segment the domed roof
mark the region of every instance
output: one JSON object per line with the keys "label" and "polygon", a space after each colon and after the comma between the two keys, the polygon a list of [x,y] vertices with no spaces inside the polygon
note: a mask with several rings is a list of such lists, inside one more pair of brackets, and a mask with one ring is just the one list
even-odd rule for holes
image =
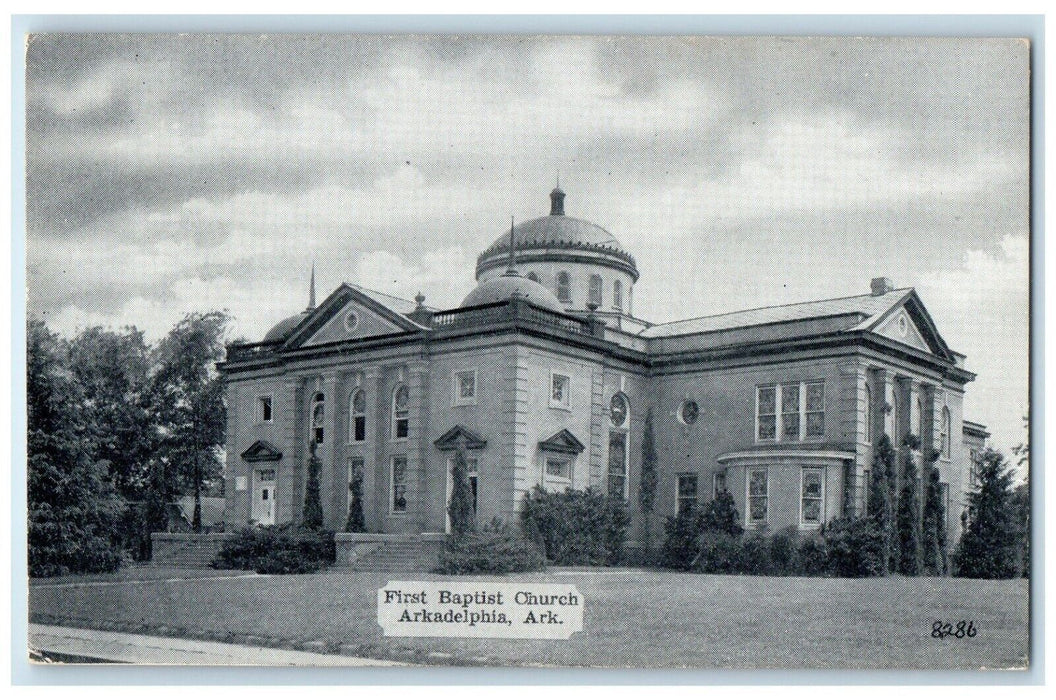
{"label": "domed roof", "polygon": [[460,307],[468,307],[507,301],[513,294],[518,294],[534,305],[542,307],[555,312],[564,312],[564,307],[554,294],[542,285],[527,278],[509,272],[500,276],[492,278],[481,283],[465,297]]}
{"label": "domed roof", "polygon": [[[637,279],[637,270],[635,260],[622,246],[613,234],[596,224],[564,214],[564,192],[558,188],[551,192],[551,211],[549,215],[522,222],[514,227],[514,244],[518,252],[544,248],[550,251],[557,249],[587,251],[620,267],[626,269]],[[481,271],[502,264],[501,260],[509,252],[509,233],[500,236],[478,257],[477,272],[479,278]]]}
{"label": "domed roof", "polygon": [[269,330],[262,342],[275,342],[285,340],[299,323],[309,314],[310,309],[288,317],[281,321]]}

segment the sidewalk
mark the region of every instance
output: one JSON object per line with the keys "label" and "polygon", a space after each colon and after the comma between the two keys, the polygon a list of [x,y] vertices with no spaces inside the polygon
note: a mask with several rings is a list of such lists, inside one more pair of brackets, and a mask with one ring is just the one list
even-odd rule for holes
{"label": "sidewalk", "polygon": [[339,655],[246,646],[232,644],[33,624],[29,624],[29,649],[72,657],[98,660],[102,662],[159,665],[211,665],[272,666],[336,666],[341,667],[364,666],[401,666],[408,665],[396,662]]}

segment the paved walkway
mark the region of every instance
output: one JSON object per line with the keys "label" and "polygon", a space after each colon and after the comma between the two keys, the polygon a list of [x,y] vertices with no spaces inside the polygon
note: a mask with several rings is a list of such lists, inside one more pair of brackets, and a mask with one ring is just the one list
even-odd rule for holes
{"label": "paved walkway", "polygon": [[161,665],[322,666],[398,666],[407,665],[396,662],[331,654],[325,654],[222,643],[34,624],[29,624],[29,647],[34,650],[49,652],[67,657],[90,659],[118,663]]}

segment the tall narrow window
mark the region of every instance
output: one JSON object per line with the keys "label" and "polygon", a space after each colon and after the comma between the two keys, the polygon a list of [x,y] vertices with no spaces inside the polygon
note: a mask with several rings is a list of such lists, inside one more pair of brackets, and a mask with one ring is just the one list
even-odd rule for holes
{"label": "tall narrow window", "polygon": [[560,270],[557,275],[557,297],[560,302],[571,302],[571,286],[569,273]]}
{"label": "tall narrow window", "polygon": [[350,401],[350,415],[349,434],[351,442],[361,442],[365,441],[366,416],[366,392],[362,389],[358,389],[352,393]]}
{"label": "tall narrow window", "polygon": [[805,384],[805,434],[807,438],[813,438],[824,437],[825,432],[824,419],[824,382],[811,382]]}
{"label": "tall narrow window", "polygon": [[824,498],[824,473],[821,468],[803,467],[801,477],[801,497],[800,520],[801,524],[807,526],[818,526],[823,522]]}
{"label": "tall narrow window", "polygon": [[800,384],[781,385],[781,400],[782,440],[797,441],[800,437]]}
{"label": "tall narrow window", "polygon": [[775,440],[777,436],[776,394],[777,388],[773,386],[762,386],[757,388],[757,439],[761,441],[766,440]]}
{"label": "tall narrow window", "polygon": [[727,492],[726,475],[725,471],[715,472],[713,479],[713,499],[718,497],[721,494]]}
{"label": "tall narrow window", "polygon": [[694,473],[677,474],[677,485],[676,508],[678,514],[690,513],[696,508],[698,487],[698,475]]}
{"label": "tall narrow window", "polygon": [[627,498],[627,432],[614,430],[610,431],[609,446],[608,485],[608,493],[609,497]]}
{"label": "tall narrow window", "polygon": [[588,299],[588,304],[592,304],[599,308],[602,306],[602,279],[600,275],[595,274],[590,276],[589,282]]}
{"label": "tall narrow window", "polygon": [[570,407],[570,378],[566,375],[552,373],[551,378],[550,397],[549,404],[551,407],[566,408]]}
{"label": "tall narrow window", "polygon": [[315,394],[313,399],[312,410],[312,438],[315,444],[319,444],[323,443],[325,434],[324,426],[325,418],[325,396],[322,392]]}
{"label": "tall narrow window", "polygon": [[613,282],[613,307],[618,310],[622,310],[622,281],[618,279]]}
{"label": "tall narrow window", "polygon": [[[476,514],[478,507],[478,459],[466,457],[467,479],[471,494],[473,509]],[[452,479],[450,478],[453,473],[455,459],[452,457],[447,459],[448,481],[448,485],[447,502],[450,503],[454,485]]]}
{"label": "tall narrow window", "polygon": [[867,443],[872,443],[872,414],[872,393],[868,383],[865,386],[865,405],[864,409],[865,429],[865,439]]}
{"label": "tall narrow window", "polygon": [[400,455],[392,456],[391,465],[391,502],[390,507],[392,513],[403,513],[407,511],[407,460],[406,456]]}
{"label": "tall narrow window", "polygon": [[768,471],[764,468],[751,470],[749,475],[748,492],[749,525],[760,525],[768,521]]}
{"label": "tall narrow window", "polygon": [[392,424],[391,433],[393,439],[407,439],[409,431],[409,393],[406,385],[401,385],[393,392],[392,407]]}
{"label": "tall narrow window", "polygon": [[273,420],[273,397],[269,395],[257,397],[256,416],[258,423],[271,423]]}
{"label": "tall narrow window", "polygon": [[949,459],[951,455],[951,417],[948,407],[943,407],[941,421],[940,436],[941,454],[944,459]]}

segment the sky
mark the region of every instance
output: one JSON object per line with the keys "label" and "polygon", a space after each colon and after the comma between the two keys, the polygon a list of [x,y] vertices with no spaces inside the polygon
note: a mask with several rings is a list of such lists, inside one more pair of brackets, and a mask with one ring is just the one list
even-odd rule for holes
{"label": "sky", "polygon": [[304,309],[313,261],[321,300],[344,280],[407,298],[421,291],[433,308],[454,308],[474,286],[475,256],[517,221],[548,214],[550,192],[559,174],[567,213],[606,227],[636,259],[642,276],[634,290],[635,316],[660,322],[769,305],[867,293],[871,277],[888,276],[900,287],[915,287],[945,339],[979,378],[968,387],[964,416],[990,426],[994,446],[1006,449],[1024,440],[1028,395],[1029,169],[1029,55],[1026,43],[1001,39],[864,39],[299,35],[99,35],[36,35],[27,48],[27,311],[67,336],[89,326],[135,326],[158,339],[188,312],[225,308],[235,316],[233,336],[257,340],[280,319]]}

